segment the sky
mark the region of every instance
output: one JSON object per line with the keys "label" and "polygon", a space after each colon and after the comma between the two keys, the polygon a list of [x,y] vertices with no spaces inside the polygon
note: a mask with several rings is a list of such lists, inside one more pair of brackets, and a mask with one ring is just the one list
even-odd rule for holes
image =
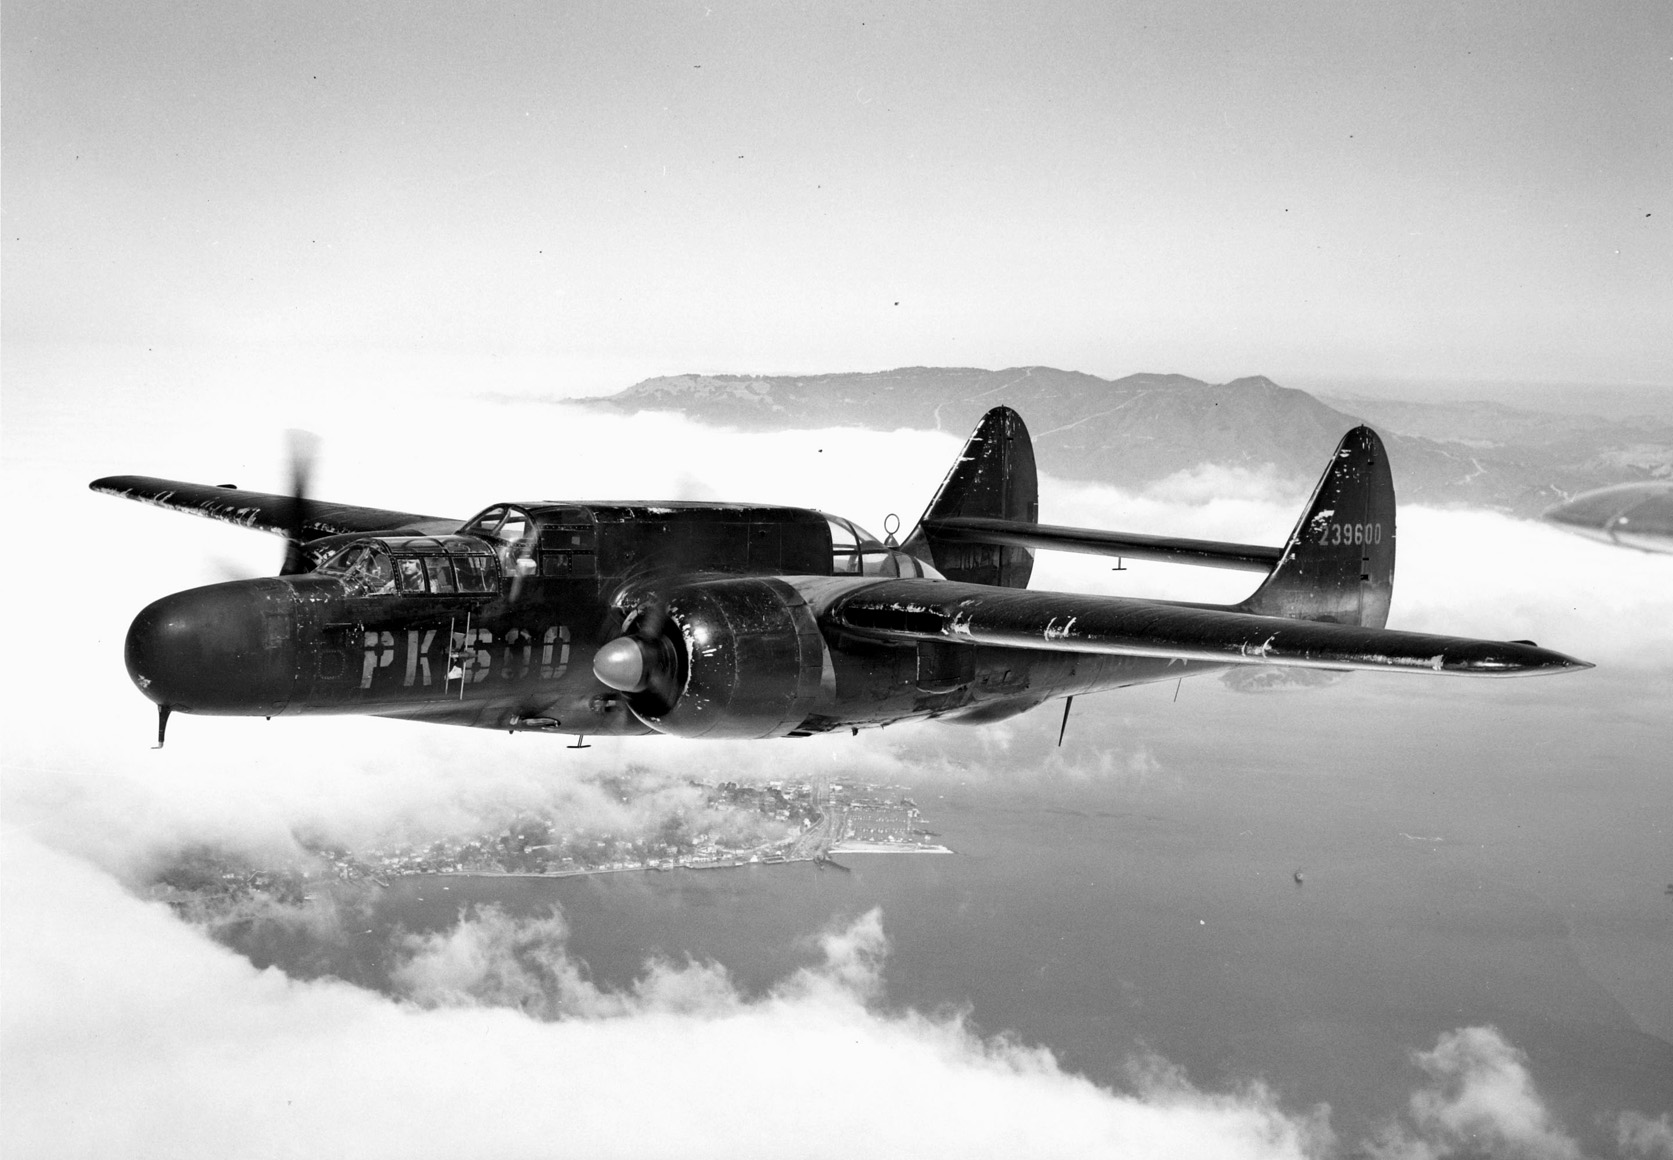
{"label": "sky", "polygon": [[[281,856],[305,827],[357,841],[389,831],[455,833],[510,802],[608,812],[581,775],[630,759],[667,772],[689,759],[657,739],[602,745],[562,767],[520,739],[378,722],[177,721],[162,755],[147,748],[155,717],[116,659],[132,613],[169,590],[277,569],[275,541],[87,493],[92,477],[124,471],[279,489],[286,426],[320,432],[319,496],[462,517],[506,497],[610,494],[771,500],[834,509],[876,530],[891,510],[910,523],[956,452],[957,438],[919,431],[724,434],[677,419],[486,402],[481,396],[604,393],[654,374],[1048,364],[1105,375],[1171,370],[1217,381],[1262,372],[1287,385],[1470,382],[1673,387],[1673,19],[1665,5],[1248,5],[56,4],[7,1],[4,13],[0,434],[6,507],[16,525],[72,537],[52,590],[63,612],[4,672],[0,1077],[8,1144],[27,1154],[311,1155],[756,1154],[799,1130],[835,1089],[868,1103],[879,1135],[803,1140],[848,1155],[879,1152],[1283,1156],[1579,1155],[1525,1047],[1466,1018],[1411,1053],[1409,1090],[1373,1139],[1334,1139],[1329,1114],[1260,1085],[1208,1086],[1139,1053],[1123,1086],[1095,1085],[1051,1052],[890,996],[891,915],[858,915],[812,940],[801,967],[754,994],[710,962],[649,963],[626,993],[589,986],[558,916],[533,924],[490,913],[392,948],[402,989],[393,995],[260,969],[136,893],[147,868],[198,842]],[[1538,738],[1509,735],[1494,708],[1517,687],[1460,692],[1450,735],[1487,769],[1505,752],[1593,753],[1573,719],[1603,723],[1601,749],[1645,780],[1643,752],[1609,747],[1610,730],[1653,737],[1672,677],[1667,565],[1486,513],[1406,510],[1393,627],[1535,640],[1601,665],[1571,705],[1552,692]],[[1043,518],[1067,524],[1277,543],[1313,482],[1187,466],[1146,494],[1045,480]],[[1574,885],[1574,943],[1629,1022],[1668,1035],[1640,902]],[[926,782],[1017,775],[1006,745],[1050,726],[1026,718],[1012,732],[863,738],[844,767]],[[1223,601],[1248,578],[1165,567],[1113,578],[1095,560],[1043,562],[1035,585]],[[1665,849],[1665,796],[1574,812],[1618,834],[1611,860]],[[1144,709],[1097,756],[1042,776],[1116,781],[1156,769]],[[1673,1155],[1667,1108],[1613,1108],[1607,1131],[1625,1157]],[[1272,718],[1300,730],[1320,703],[1360,713],[1415,704],[1375,684],[1349,701],[1277,700]],[[783,760],[771,747],[724,746],[702,760],[763,777]],[[1518,802],[1577,793],[1563,768],[1542,768],[1544,790],[1503,790]],[[38,607],[39,572],[11,569],[7,604]],[[775,1054],[785,1041],[807,1045],[798,1069]],[[704,1065],[720,1052],[748,1066],[725,1075]],[[1171,785],[1204,771],[1162,764]]]}
{"label": "sky", "polygon": [[4,33],[4,319],[6,343],[85,344],[410,358],[503,386],[595,394],[659,373],[860,370],[906,365],[1054,365],[1108,376],[1170,370],[1218,381],[1255,373],[1315,389],[1343,379],[1673,385],[1673,16],[1663,3],[1349,6],[1329,3],[783,4],[11,4]]}

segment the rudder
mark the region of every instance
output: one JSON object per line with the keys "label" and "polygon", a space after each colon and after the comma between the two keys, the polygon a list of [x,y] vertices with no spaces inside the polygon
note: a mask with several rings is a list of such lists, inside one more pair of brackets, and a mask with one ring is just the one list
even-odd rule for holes
{"label": "rudder", "polygon": [[1385,448],[1373,429],[1362,425],[1345,434],[1286,545],[1280,563],[1258,590],[1237,607],[1240,612],[1380,628],[1386,624],[1391,600],[1395,558],[1395,493]]}
{"label": "rudder", "polygon": [[902,546],[905,551],[931,564],[949,580],[1024,589],[1032,573],[1033,553],[1026,548],[962,542],[924,530],[926,522],[952,518],[987,518],[1034,524],[1038,516],[1037,469],[1030,436],[1020,416],[1008,407],[998,406],[986,412],[914,530]]}

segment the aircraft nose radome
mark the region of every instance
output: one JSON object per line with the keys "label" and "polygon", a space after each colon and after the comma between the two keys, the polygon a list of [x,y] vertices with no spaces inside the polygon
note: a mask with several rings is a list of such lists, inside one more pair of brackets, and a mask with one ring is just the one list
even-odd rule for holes
{"label": "aircraft nose radome", "polygon": [[272,714],[283,710],[295,679],[295,597],[292,588],[281,579],[225,583],[176,593],[150,604],[137,615],[129,630],[125,647],[126,664],[133,683],[152,701],[179,710],[206,713]]}

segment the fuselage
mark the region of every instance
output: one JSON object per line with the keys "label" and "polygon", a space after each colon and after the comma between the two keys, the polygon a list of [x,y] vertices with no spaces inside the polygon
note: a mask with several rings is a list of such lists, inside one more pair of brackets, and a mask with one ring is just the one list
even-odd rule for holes
{"label": "fuselage", "polygon": [[[213,585],[168,596],[139,613],[128,636],[126,657],[131,676],[149,698],[176,711],[228,715],[367,714],[491,728],[596,735],[673,731],[594,675],[594,657],[675,585],[751,590],[755,603],[730,601],[688,631],[695,656],[704,656],[710,621],[737,639],[730,646],[765,683],[751,689],[739,662],[738,691],[714,709],[746,723],[713,730],[698,717],[698,734],[720,736],[798,735],[932,717],[985,722],[1024,712],[1047,699],[1206,671],[1214,666],[1153,658],[1100,656],[920,641],[886,642],[855,635],[822,613],[840,596],[901,576],[933,576],[933,570],[843,520],[803,509],[723,505],[547,504],[493,507],[448,537],[345,537],[313,573]],[[763,596],[784,625],[803,625],[799,640],[759,608]]]}

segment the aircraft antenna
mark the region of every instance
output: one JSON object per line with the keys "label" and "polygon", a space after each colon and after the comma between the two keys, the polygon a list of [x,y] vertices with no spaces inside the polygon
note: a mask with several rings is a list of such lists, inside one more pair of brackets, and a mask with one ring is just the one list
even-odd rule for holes
{"label": "aircraft antenna", "polygon": [[158,704],[158,723],[157,744],[152,748],[161,750],[164,746],[166,729],[171,712],[171,707],[166,704]]}
{"label": "aircraft antenna", "polygon": [[1065,708],[1063,716],[1060,726],[1059,736],[1057,740],[1057,747],[1061,747],[1063,742],[1071,707],[1074,697],[1071,695],[1066,698]]}

